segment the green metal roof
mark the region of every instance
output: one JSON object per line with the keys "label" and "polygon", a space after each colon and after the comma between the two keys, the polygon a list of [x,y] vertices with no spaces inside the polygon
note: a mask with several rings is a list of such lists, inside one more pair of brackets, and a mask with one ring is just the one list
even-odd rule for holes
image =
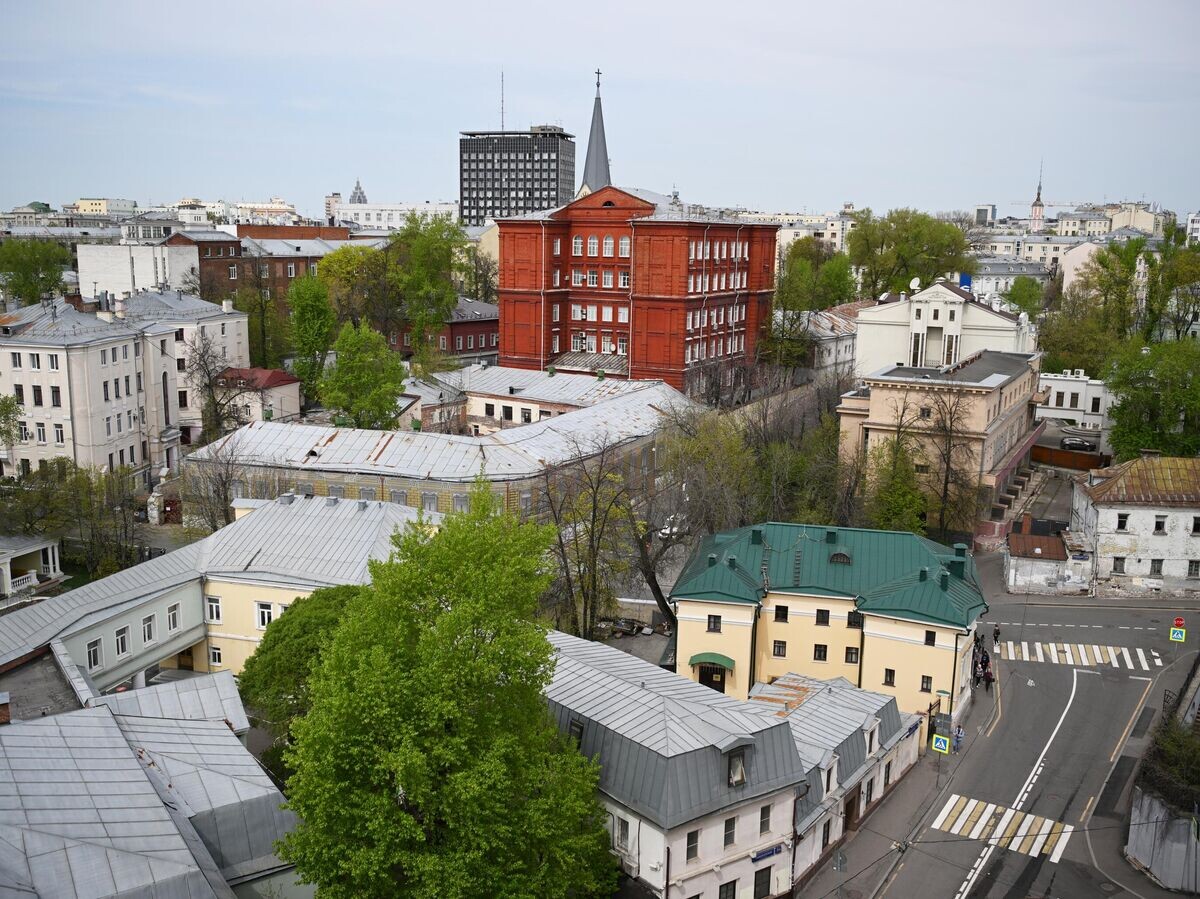
{"label": "green metal roof", "polygon": [[734,661],[729,657],[719,653],[713,652],[702,652],[694,655],[689,659],[689,667],[693,667],[699,664],[706,663],[719,665],[730,671],[734,670]]}
{"label": "green metal roof", "polygon": [[[710,535],[702,540],[676,582],[671,598],[757,604],[765,597],[764,573],[772,591],[854,598],[858,610],[948,626],[968,627],[987,607],[979,587],[974,561],[969,553],[960,559],[954,549],[911,533],[771,522]],[[941,572],[948,572],[947,589],[941,588]],[[961,576],[954,570],[961,561]]]}

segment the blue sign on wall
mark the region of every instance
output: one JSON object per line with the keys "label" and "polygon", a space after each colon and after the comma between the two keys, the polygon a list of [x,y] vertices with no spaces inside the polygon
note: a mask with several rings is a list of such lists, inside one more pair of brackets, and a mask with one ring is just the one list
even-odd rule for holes
{"label": "blue sign on wall", "polygon": [[965,290],[971,290],[972,282],[972,275],[968,273],[959,273],[959,286]]}
{"label": "blue sign on wall", "polygon": [[752,862],[757,862],[781,853],[783,848],[781,843],[774,846],[763,849],[753,854],[751,857]]}

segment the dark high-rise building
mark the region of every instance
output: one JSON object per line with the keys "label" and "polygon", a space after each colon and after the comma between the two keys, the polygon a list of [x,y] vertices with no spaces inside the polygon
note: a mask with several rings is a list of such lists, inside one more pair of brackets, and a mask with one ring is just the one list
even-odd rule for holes
{"label": "dark high-rise building", "polygon": [[574,195],[575,169],[575,137],[557,126],[543,125],[533,127],[529,131],[463,132],[460,141],[460,207],[462,220],[465,225],[481,225],[487,219],[513,216],[560,206],[570,201]]}

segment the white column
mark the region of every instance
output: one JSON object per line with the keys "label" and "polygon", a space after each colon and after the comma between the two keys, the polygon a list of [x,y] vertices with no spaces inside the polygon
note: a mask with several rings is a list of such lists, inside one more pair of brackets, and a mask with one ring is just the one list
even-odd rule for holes
{"label": "white column", "polygon": [[146,687],[146,682],[145,671],[141,670],[134,674],[133,679],[133,685],[134,689],[141,689]]}

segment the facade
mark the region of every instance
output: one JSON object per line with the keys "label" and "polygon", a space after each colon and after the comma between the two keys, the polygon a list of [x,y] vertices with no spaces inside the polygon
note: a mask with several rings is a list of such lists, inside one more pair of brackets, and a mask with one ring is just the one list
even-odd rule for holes
{"label": "facade", "polygon": [[980,302],[973,294],[955,285],[941,280],[913,294],[886,294],[876,306],[859,310],[856,344],[855,372],[860,377],[892,365],[935,367],[953,364],[985,349],[1008,353],[1033,353],[1036,348],[1036,334],[1025,315],[1013,315]]}
{"label": "facade", "polygon": [[[850,683],[894,697],[901,711],[928,716],[938,710],[960,717],[971,700],[969,672],[976,620],[987,608],[979,588],[974,562],[963,543],[950,548],[909,533],[775,523],[768,523],[704,537],[682,572],[670,596],[677,613],[677,655],[681,674],[731,696],[744,699],[755,687],[792,673],[823,679],[845,677]],[[945,708],[939,696],[949,696]]]}
{"label": "facade", "polygon": [[455,221],[459,220],[459,205],[455,202],[433,202],[429,201],[405,203],[383,203],[369,204],[364,201],[357,204],[352,198],[348,203],[338,203],[331,206],[330,220],[339,223],[353,223],[365,228],[387,230],[397,230],[403,228],[409,216],[415,214],[427,218],[438,216],[448,217]]}
{"label": "facade", "polygon": [[1189,245],[1195,245],[1200,244],[1200,212],[1188,214],[1186,222],[1186,227],[1187,241]]}
{"label": "facade", "polygon": [[1035,409],[1035,419],[1064,419],[1074,422],[1077,427],[1098,432],[1101,437],[1106,437],[1108,430],[1108,412],[1114,401],[1114,397],[1107,389],[1105,382],[1096,378],[1089,378],[1083,369],[1064,370],[1060,373],[1041,371],[1039,379],[1039,393],[1044,399]]}
{"label": "facade", "polygon": [[556,207],[569,201],[575,190],[575,137],[557,126],[541,125],[526,131],[463,131],[460,140],[460,193],[459,208],[464,225],[481,225],[488,219],[523,214]]}
{"label": "facade", "polygon": [[136,201],[112,198],[81,198],[74,204],[76,212],[86,215],[98,215],[116,217],[123,217],[135,215],[138,207]]}
{"label": "facade", "polygon": [[[440,331],[430,335],[440,353],[453,358],[459,365],[493,364],[498,360],[499,324],[499,305],[459,296],[456,305]],[[408,325],[403,325],[389,336],[391,347],[402,353],[407,360],[414,352],[411,334]]]}
{"label": "facade", "polygon": [[857,330],[858,326],[858,313],[875,305],[875,301],[855,301],[825,310],[800,312],[800,327],[810,342],[808,369],[812,378],[818,380],[828,378],[852,378],[854,374]]}
{"label": "facade", "polygon": [[[615,446],[633,488],[655,477],[653,448],[658,432],[676,405],[687,406],[687,399],[663,383],[650,383],[589,407],[481,436],[399,431],[377,431],[291,423],[266,422],[249,424],[187,456],[186,467],[219,464],[232,457],[246,473],[246,483],[260,482],[273,493],[291,490],[301,494],[387,502],[438,512],[466,509],[470,488],[480,476],[487,481],[509,510],[533,515],[540,514],[548,469],[578,462],[595,445]],[[533,409],[514,399],[512,414],[523,418]]]}
{"label": "facade", "polygon": [[197,244],[177,239],[171,243],[110,245],[102,244],[79,244],[76,248],[80,292],[84,297],[93,298],[105,294],[116,296],[143,288],[160,288],[183,290],[189,286],[189,274],[197,270],[199,262]]}
{"label": "facade", "polygon": [[1106,205],[1105,210],[1109,214],[1111,232],[1126,228],[1142,231],[1154,237],[1163,237],[1167,224],[1174,221],[1174,214],[1145,202],[1123,202]]}
{"label": "facade", "polygon": [[1040,535],[1029,533],[1013,531],[1008,534],[1004,548],[1003,563],[1006,588],[1009,593],[1068,594],[1087,593],[1091,583],[1091,557],[1089,553],[1070,547],[1062,534]]}
{"label": "facade", "polygon": [[1043,286],[1049,281],[1050,275],[1046,266],[1040,262],[1028,261],[1016,256],[985,255],[977,257],[977,270],[964,284],[960,276],[960,286],[969,288],[973,294],[981,298],[998,297],[1010,291],[1017,277],[1030,277]]}
{"label": "facade", "polygon": [[258,202],[238,202],[234,208],[237,222],[283,225],[293,224],[300,218],[297,214],[294,205],[279,197],[273,197],[266,201]]}
{"label": "facade", "polygon": [[301,380],[285,371],[259,368],[231,367],[223,372],[217,380],[217,386],[225,390],[233,400],[238,422],[242,424],[254,421],[287,421],[299,418],[302,409]]}
{"label": "facade", "polygon": [[1066,250],[1062,258],[1063,288],[1064,293],[1076,282],[1084,268],[1098,250],[1110,243],[1123,243],[1135,239],[1145,240],[1147,252],[1142,254],[1137,261],[1135,271],[1135,288],[1139,300],[1144,300],[1149,271],[1148,256],[1153,256],[1157,249],[1157,241],[1147,232],[1135,229],[1123,228],[1087,240],[1083,240]]}
{"label": "facade", "polygon": [[1105,234],[1112,230],[1112,223],[1110,218],[1105,212],[1091,209],[1083,209],[1073,212],[1063,212],[1058,215],[1056,227],[1056,233],[1061,236],[1076,236],[1091,237]]}
{"label": "facade", "polygon": [[766,322],[773,293],[776,225],[751,223],[679,202],[678,198],[608,186],[592,192],[560,208],[500,222],[500,364],[511,367],[597,373],[634,379],[659,379],[690,393],[701,393],[709,382],[729,386],[755,353],[758,338]]}
{"label": "facade", "polygon": [[1106,469],[1097,469],[1078,476],[1074,481],[1070,531],[1093,560],[1096,592],[1127,592],[1200,591],[1200,458],[1163,457],[1148,450],[1140,457]]}
{"label": "facade", "polygon": [[368,200],[364,190],[361,185],[361,181],[357,179],[348,201],[350,204],[363,205],[367,204]]}

